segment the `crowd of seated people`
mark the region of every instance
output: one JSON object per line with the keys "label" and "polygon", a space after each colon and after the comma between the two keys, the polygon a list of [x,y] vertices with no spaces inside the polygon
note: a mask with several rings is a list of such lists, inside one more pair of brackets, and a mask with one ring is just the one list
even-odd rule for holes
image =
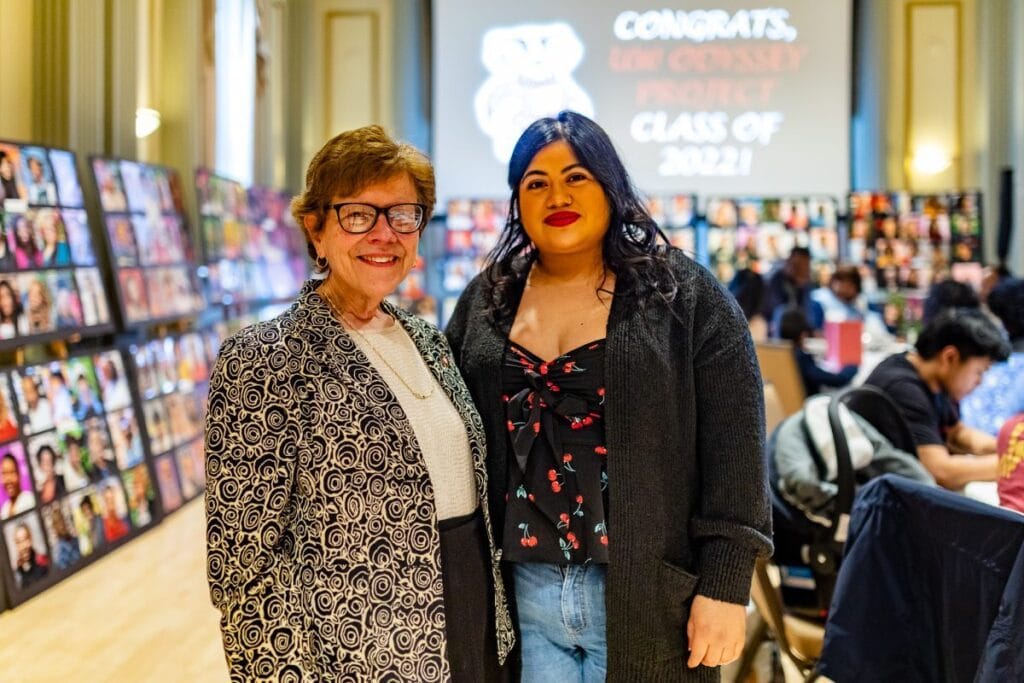
{"label": "crowd of seated people", "polygon": [[[1003,504],[1012,507],[1011,498],[1017,497],[1017,509],[1024,507],[1024,466],[1020,452],[1024,450],[1024,280],[1004,274],[984,289],[984,300],[971,285],[947,279],[932,284],[924,301],[920,331],[911,349],[887,356],[872,371],[864,382],[882,388],[897,402],[915,440],[917,457],[940,485],[957,491],[971,481],[998,481],[999,491],[1020,491],[1002,497]],[[797,246],[777,268],[763,276],[751,270],[740,270],[728,285],[749,320],[755,341],[771,338],[789,341],[807,396],[849,384],[859,370],[856,366],[826,367],[807,347],[808,337],[820,335],[826,321],[864,320],[866,332],[872,316],[881,318],[866,306],[861,285],[861,274],[855,266],[839,263],[827,288],[811,289],[810,254]]]}

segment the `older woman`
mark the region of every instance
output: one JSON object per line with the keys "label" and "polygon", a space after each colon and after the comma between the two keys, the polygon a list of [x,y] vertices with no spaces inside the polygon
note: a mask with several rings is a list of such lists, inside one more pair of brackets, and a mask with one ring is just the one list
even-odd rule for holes
{"label": "older woman", "polygon": [[756,556],[770,553],[770,517],[762,452],[764,434],[761,383],[746,320],[726,291],[705,270],[665,242],[634,190],[607,134],[592,121],[569,111],[528,126],[514,149],[507,178],[512,192],[508,222],[487,268],[463,293],[447,332],[486,429],[492,513],[511,572],[522,641],[522,669],[524,681],[718,681],[718,666],[736,658],[742,649],[746,606]]}
{"label": "older woman", "polygon": [[309,163],[305,191],[293,201],[293,214],[305,231],[309,252],[323,278],[308,281],[294,306],[276,319],[242,330],[223,344],[211,381],[206,439],[208,572],[213,602],[221,611],[224,644],[233,680],[330,681],[373,680],[436,681],[484,681],[494,679],[514,640],[497,570],[486,505],[483,430],[443,336],[436,329],[383,301],[409,273],[435,197],[433,171],[427,159],[412,147],[390,140],[379,126],[369,126],[333,137]]}

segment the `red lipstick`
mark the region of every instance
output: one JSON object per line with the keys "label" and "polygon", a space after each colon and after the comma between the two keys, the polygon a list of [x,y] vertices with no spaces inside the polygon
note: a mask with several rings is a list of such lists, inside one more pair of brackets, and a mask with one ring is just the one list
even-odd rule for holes
{"label": "red lipstick", "polygon": [[556,227],[563,227],[571,224],[580,218],[580,214],[569,211],[560,211],[549,215],[544,219],[544,223]]}

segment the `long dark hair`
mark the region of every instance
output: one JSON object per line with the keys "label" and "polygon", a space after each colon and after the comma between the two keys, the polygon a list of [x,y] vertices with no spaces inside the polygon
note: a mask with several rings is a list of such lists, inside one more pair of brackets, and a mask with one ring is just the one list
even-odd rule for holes
{"label": "long dark hair", "polygon": [[572,111],[562,111],[556,117],[538,119],[527,128],[516,143],[509,163],[508,182],[511,192],[509,212],[505,227],[494,250],[488,256],[485,269],[485,292],[489,313],[495,321],[511,319],[515,313],[513,302],[524,285],[526,276],[538,256],[522,224],[519,207],[519,185],[532,160],[541,149],[557,141],[565,141],[585,168],[593,175],[604,191],[610,206],[609,226],[603,241],[604,266],[616,275],[616,296],[635,296],[642,306],[652,294],[670,302],[675,297],[677,285],[667,262],[667,239],[647,211],[607,133],[591,119]]}

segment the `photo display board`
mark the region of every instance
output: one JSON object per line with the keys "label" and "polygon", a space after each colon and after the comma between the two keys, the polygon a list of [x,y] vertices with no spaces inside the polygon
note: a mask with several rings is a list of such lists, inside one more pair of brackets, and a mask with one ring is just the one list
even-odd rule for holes
{"label": "photo display board", "polygon": [[649,213],[666,235],[672,245],[682,250],[692,258],[697,259],[696,220],[697,197],[693,195],[678,194],[669,196],[649,196],[645,198],[645,204]]}
{"label": "photo display board", "polygon": [[203,432],[210,371],[223,337],[218,329],[155,339],[133,346],[129,349],[141,405],[144,428],[152,457],[162,508],[165,514],[175,511],[184,503],[201,494],[205,486]]}
{"label": "photo display board", "polygon": [[205,308],[196,275],[196,258],[184,218],[178,173],[172,169],[121,159],[93,157],[91,163],[103,214],[105,240],[117,283],[122,319],[128,328],[194,316]]}
{"label": "photo display board", "polygon": [[957,192],[945,194],[913,195],[906,193],[857,192],[849,194],[849,217],[846,238],[846,256],[852,263],[871,266],[881,289],[926,289],[939,276],[948,273],[957,279],[980,286],[982,271],[982,235],[981,194],[977,192]]}
{"label": "photo display board", "polygon": [[269,280],[272,300],[281,301],[294,299],[309,275],[309,260],[304,233],[295,222],[290,209],[292,194],[284,190],[254,185],[248,190],[249,206],[249,218],[253,226],[259,230],[250,230],[251,241],[246,244],[245,252],[249,261],[262,263],[262,274]]}
{"label": "photo display board", "polygon": [[74,153],[67,150],[20,143],[0,141],[0,349],[63,338],[74,332],[86,336],[110,332],[113,328],[107,295],[97,263],[92,235],[84,205]]}
{"label": "photo display board", "polygon": [[0,371],[0,526],[3,545],[2,576],[11,605],[16,605],[56,582],[158,521],[160,513],[154,486],[122,352],[110,349],[57,361]]}
{"label": "photo display board", "polygon": [[304,235],[291,216],[289,193],[274,188],[254,187],[248,190],[239,183],[215,174],[208,169],[202,168],[196,170],[196,184],[207,274],[207,296],[210,302],[223,304],[244,303],[260,304],[293,300],[308,275],[308,257]]}
{"label": "photo display board", "polygon": [[486,257],[495,247],[506,222],[508,213],[508,199],[473,199],[459,198],[450,200],[447,204],[444,229],[445,235],[440,271],[440,289],[443,305],[442,324],[449,318],[462,291],[483,267]]}
{"label": "photo display board", "polygon": [[806,247],[811,251],[812,275],[815,285],[826,287],[839,257],[837,202],[831,198],[710,198],[706,207],[708,266],[720,281],[728,283],[739,269],[749,268],[763,275],[786,258],[793,247]]}

